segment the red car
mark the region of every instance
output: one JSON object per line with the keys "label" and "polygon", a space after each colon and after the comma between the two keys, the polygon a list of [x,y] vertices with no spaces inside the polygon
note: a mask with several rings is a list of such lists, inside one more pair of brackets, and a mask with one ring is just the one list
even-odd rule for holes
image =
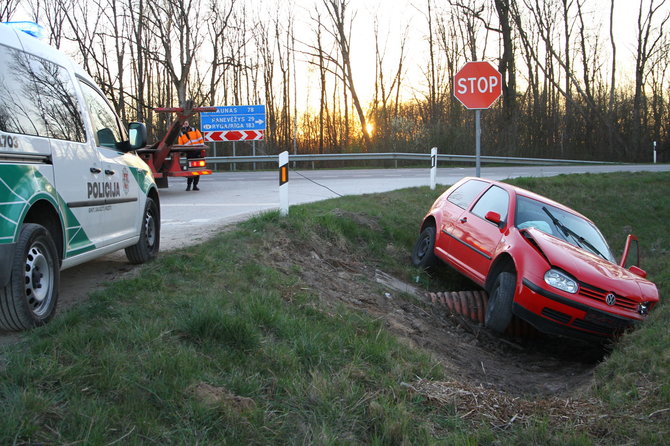
{"label": "red car", "polygon": [[539,195],[504,183],[478,178],[464,178],[441,195],[424,218],[418,239],[412,253],[412,260],[415,266],[426,268],[441,260],[484,288],[490,294],[485,316],[485,325],[496,332],[504,333],[514,314],[544,333],[594,339],[615,336],[643,319],[660,299],[655,284],[645,279],[646,273],[640,269],[637,239],[633,235],[628,237],[621,262],[617,263],[600,231],[588,218],[569,208]]}

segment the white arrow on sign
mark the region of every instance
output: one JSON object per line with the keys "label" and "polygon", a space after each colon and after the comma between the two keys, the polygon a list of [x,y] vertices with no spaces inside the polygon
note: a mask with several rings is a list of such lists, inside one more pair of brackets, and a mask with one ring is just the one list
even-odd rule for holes
{"label": "white arrow on sign", "polygon": [[259,125],[264,123],[264,121],[259,119],[254,122]]}

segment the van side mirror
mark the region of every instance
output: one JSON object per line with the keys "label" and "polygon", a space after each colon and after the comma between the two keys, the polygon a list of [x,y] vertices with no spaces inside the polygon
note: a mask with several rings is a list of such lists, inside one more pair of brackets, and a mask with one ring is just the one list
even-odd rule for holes
{"label": "van side mirror", "polygon": [[146,146],[147,142],[147,132],[145,124],[138,122],[131,122],[129,125],[129,139],[131,150],[136,150]]}

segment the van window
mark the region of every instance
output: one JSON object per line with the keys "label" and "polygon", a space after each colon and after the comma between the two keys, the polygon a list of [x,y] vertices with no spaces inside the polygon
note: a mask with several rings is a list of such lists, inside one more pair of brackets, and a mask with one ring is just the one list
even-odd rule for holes
{"label": "van window", "polygon": [[48,131],[45,120],[42,114],[36,87],[31,75],[32,68],[27,54],[21,51],[0,45],[0,72],[0,131],[14,133],[47,137]]}
{"label": "van window", "polygon": [[105,98],[95,89],[85,82],[80,82],[85,101],[88,108],[96,141],[97,146],[107,147],[115,149],[120,142],[124,140],[124,134],[121,129],[115,113],[109,105]]}
{"label": "van window", "polygon": [[64,68],[45,59],[14,49],[0,45],[0,58],[3,62],[0,66],[0,130],[8,132],[47,137],[78,142],[86,142],[83,123],[72,80]]}

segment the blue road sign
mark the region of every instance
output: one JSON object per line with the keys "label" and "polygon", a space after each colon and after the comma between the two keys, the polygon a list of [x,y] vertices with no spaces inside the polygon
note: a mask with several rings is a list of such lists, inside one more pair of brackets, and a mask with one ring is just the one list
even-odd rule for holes
{"label": "blue road sign", "polygon": [[240,106],[224,106],[216,107],[217,112],[205,112],[200,114],[201,126],[201,131],[206,132],[217,131],[250,130],[266,130],[266,124],[265,105],[244,105]]}

